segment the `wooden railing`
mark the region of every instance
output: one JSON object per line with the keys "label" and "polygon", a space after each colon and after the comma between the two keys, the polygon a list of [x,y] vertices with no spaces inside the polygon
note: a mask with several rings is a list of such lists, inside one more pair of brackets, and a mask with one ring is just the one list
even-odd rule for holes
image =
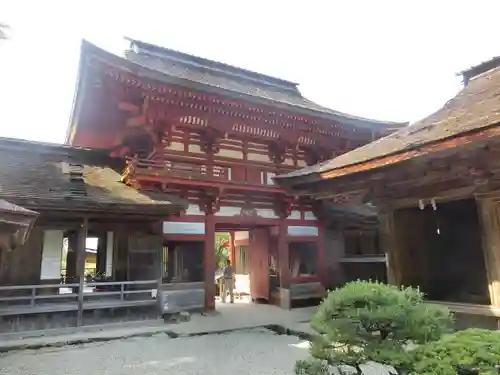
{"label": "wooden railing", "polygon": [[81,317],[83,310],[102,309],[149,305],[156,305],[156,293],[158,286],[158,280],[146,280],[142,281],[102,282],[85,283],[81,291],[78,283],[66,284],[58,284],[11,286],[0,286],[0,316],[15,315],[23,315],[35,313],[45,313],[67,311],[78,311],[78,316]]}
{"label": "wooden railing", "polygon": [[202,180],[217,181],[227,181],[230,179],[228,175],[228,168],[220,166],[215,166],[209,167],[203,164],[187,163],[171,161],[157,161],[151,160],[131,158],[127,160],[127,166],[124,175],[128,176],[132,176],[137,174],[142,175],[148,175],[162,177],[166,177],[182,179]]}

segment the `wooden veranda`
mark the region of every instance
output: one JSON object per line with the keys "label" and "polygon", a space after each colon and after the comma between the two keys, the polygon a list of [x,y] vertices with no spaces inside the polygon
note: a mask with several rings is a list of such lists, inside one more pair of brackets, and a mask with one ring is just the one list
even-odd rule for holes
{"label": "wooden veranda", "polygon": [[497,58],[464,72],[465,87],[441,109],[427,118],[377,141],[321,164],[275,178],[280,186],[288,188],[291,193],[325,200],[348,201],[355,204],[372,204],[379,210],[381,245],[387,257],[388,281],[395,284],[419,286],[431,300],[445,304],[456,313],[461,323],[498,328],[500,317],[500,104],[498,97],[500,82],[500,59]]}
{"label": "wooden veranda", "polygon": [[186,208],[184,201],[170,195],[138,191],[120,182],[121,165],[115,166],[115,162],[100,153],[90,150],[15,140],[0,140],[0,177],[2,184],[0,196],[29,210],[37,210],[37,219],[24,245],[4,251],[0,254],[0,332],[105,323],[109,321],[152,318],[160,316],[156,297],[159,290],[163,289],[162,280],[165,265],[163,261],[163,219]]}

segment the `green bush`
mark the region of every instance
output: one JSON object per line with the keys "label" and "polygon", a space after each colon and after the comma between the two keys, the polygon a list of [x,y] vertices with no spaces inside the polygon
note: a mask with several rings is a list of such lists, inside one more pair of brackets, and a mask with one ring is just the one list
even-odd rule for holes
{"label": "green bush", "polygon": [[417,375],[429,375],[433,374],[446,375],[456,375],[456,365],[464,365],[477,370],[480,375],[488,375],[499,374],[495,367],[500,365],[500,332],[481,329],[468,329],[454,334],[448,335],[437,341],[420,346],[412,352],[413,361],[413,367],[411,373]]}
{"label": "green bush", "polygon": [[346,365],[353,366],[360,372],[359,365],[369,361],[373,361],[393,366],[397,369],[408,369],[412,358],[406,349],[408,344],[418,344],[438,340],[450,327],[452,322],[451,315],[447,309],[424,303],[423,294],[413,288],[402,288],[377,282],[358,281],[349,283],[342,287],[330,292],[320,306],[311,323],[312,327],[318,334],[311,342],[310,352],[313,358],[308,361],[299,361],[296,365],[296,374],[313,375],[326,374],[328,366]]}

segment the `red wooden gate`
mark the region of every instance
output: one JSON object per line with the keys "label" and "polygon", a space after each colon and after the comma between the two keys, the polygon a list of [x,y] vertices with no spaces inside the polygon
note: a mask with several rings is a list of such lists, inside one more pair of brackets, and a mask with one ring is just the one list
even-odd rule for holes
{"label": "red wooden gate", "polygon": [[250,290],[252,299],[262,299],[269,300],[269,246],[270,234],[268,228],[261,228],[257,229],[253,229],[249,231],[249,263],[250,285]]}

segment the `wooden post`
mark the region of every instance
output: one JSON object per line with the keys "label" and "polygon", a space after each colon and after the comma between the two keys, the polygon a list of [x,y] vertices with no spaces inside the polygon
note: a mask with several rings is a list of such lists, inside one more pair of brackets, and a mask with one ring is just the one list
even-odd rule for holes
{"label": "wooden post", "polygon": [[205,218],[205,235],[204,258],[204,269],[205,303],[205,308],[207,311],[211,311],[215,309],[215,294],[216,292],[215,283],[215,218],[213,212],[207,212]]}
{"label": "wooden post", "polygon": [[78,231],[77,259],[77,268],[79,284],[78,293],[78,305],[77,322],[77,326],[82,326],[83,322],[83,310],[84,294],[85,268],[85,253],[86,241],[88,229],[88,219],[85,217],[82,224],[80,229]]}
{"label": "wooden post", "polygon": [[327,288],[327,264],[325,254],[325,230],[324,226],[322,222],[318,222],[317,225],[318,229],[317,250],[317,260],[316,258],[317,265],[318,275],[323,286]]}
{"label": "wooden post", "polygon": [[285,219],[281,219],[278,228],[278,259],[280,275],[280,287],[283,288],[288,289],[290,284],[290,279],[291,275],[290,270],[289,248],[287,238],[287,225]]}
{"label": "wooden post", "polygon": [[159,247],[157,253],[157,261],[158,263],[156,268],[157,288],[157,299],[159,299],[159,295],[162,289],[163,277],[164,273],[163,266],[163,252],[164,248],[163,229],[163,222],[162,221],[154,224],[154,233],[158,234],[159,240]]}
{"label": "wooden post", "polygon": [[397,240],[396,225],[394,221],[394,210],[386,208],[380,211],[380,225],[379,229],[381,250],[382,249],[386,256],[387,278],[389,284],[397,285],[401,285],[402,279],[402,273],[399,255],[397,245]]}
{"label": "wooden post", "polygon": [[487,274],[489,294],[492,306],[500,307],[500,203],[498,198],[481,198],[477,200],[483,240],[483,251],[485,259],[485,266]]}
{"label": "wooden post", "polygon": [[236,232],[232,231],[230,233],[230,249],[229,258],[233,267],[234,270],[236,266],[236,257],[235,238],[235,233]]}

